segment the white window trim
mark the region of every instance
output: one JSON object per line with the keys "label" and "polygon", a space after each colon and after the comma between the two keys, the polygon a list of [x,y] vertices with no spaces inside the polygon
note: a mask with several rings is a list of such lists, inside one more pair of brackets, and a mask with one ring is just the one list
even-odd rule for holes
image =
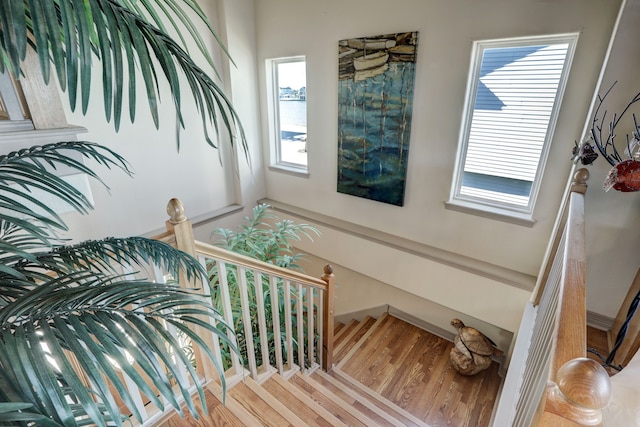
{"label": "white window trim", "polygon": [[[527,226],[534,226],[533,213],[549,152],[558,116],[576,47],[579,33],[567,33],[547,36],[535,36],[505,39],[498,39],[475,41],[472,48],[470,66],[456,159],[449,201],[445,202],[445,208]],[[558,87],[555,104],[552,111],[544,143],[527,206],[519,207],[514,205],[477,197],[460,194],[462,180],[469,136],[478,86],[479,76],[484,50],[497,47],[523,46],[549,43],[569,43],[567,53]]]}
{"label": "white window trim", "polygon": [[266,60],[267,78],[267,91],[268,109],[267,113],[269,130],[269,150],[270,156],[269,169],[288,173],[293,175],[307,177],[309,176],[309,170],[308,165],[304,165],[283,161],[281,159],[281,136],[279,110],[279,85],[278,72],[277,68],[279,64],[294,62],[307,61],[304,55],[295,56],[269,59]]}

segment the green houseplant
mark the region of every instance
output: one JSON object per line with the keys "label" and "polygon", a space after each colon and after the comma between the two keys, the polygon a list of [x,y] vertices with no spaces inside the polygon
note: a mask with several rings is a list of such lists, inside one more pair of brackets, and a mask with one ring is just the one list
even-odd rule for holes
{"label": "green houseplant", "polygon": [[[281,267],[302,271],[299,262],[305,254],[294,252],[293,243],[306,237],[312,239],[313,235],[319,235],[319,230],[308,224],[299,224],[287,219],[279,219],[268,204],[258,204],[252,211],[252,217],[245,217],[245,224],[240,226],[235,230],[224,228],[216,228],[212,235],[214,244],[228,250]],[[238,269],[230,265],[226,271],[229,294],[240,355],[243,356],[243,362],[247,365],[247,346],[242,315],[241,294],[238,282]],[[264,302],[267,328],[270,332],[268,337],[269,361],[272,366],[276,365],[275,344],[273,334],[274,326],[272,311],[271,289],[268,278],[263,278],[261,298]],[[252,327],[254,348],[260,348],[260,337],[258,325],[258,311],[256,303],[255,272],[248,271],[246,277]],[[218,311],[223,311],[219,285],[220,281],[217,264],[212,262],[207,266],[213,301]],[[283,289],[280,283],[277,289],[280,294],[277,299],[280,303],[278,310],[281,321],[279,328],[283,337],[286,333],[283,320],[285,316],[285,300]],[[229,367],[231,349],[227,347],[225,352],[227,367]],[[296,296],[292,294],[289,299],[290,306],[295,307]],[[262,364],[262,355],[256,351],[257,364]],[[286,341],[282,340],[283,352],[286,354]],[[299,344],[295,339],[293,343],[295,353]],[[293,317],[293,329],[295,330],[297,317]],[[307,343],[306,336],[303,345]]]}
{"label": "green houseplant", "polygon": [[[114,396],[126,402],[136,418],[140,417],[115,369],[123,370],[151,401],[162,408],[161,397],[181,413],[180,397],[194,415],[196,409],[187,386],[171,368],[171,357],[189,361],[174,338],[165,333],[164,324],[170,324],[214,357],[191,327],[197,323],[226,339],[225,325],[217,312],[201,296],[170,283],[160,284],[144,279],[130,279],[121,268],[142,268],[149,263],[160,265],[173,276],[201,277],[204,271],[194,259],[160,242],[138,237],[105,239],[64,246],[58,235],[68,227],[64,220],[34,193],[40,190],[68,204],[80,213],[87,213],[92,206],[82,193],[56,175],[56,169],[63,166],[100,180],[96,171],[77,160],[79,154],[96,165],[131,172],[125,160],[110,149],[90,142],[70,141],[26,149],[0,156],[0,372],[0,425],[122,425],[123,419]],[[135,84],[143,83],[153,119],[158,127],[159,78],[165,76],[177,114],[177,125],[181,125],[182,76],[202,116],[205,139],[213,146],[220,126],[244,147],[246,142],[235,111],[215,80],[192,60],[186,49],[188,39],[213,63],[190,15],[208,25],[205,16],[195,0],[11,0],[0,3],[0,70],[7,70],[19,79],[27,49],[36,51],[43,76],[48,80],[55,73],[73,109],[79,101],[83,112],[89,108],[90,92],[99,86],[91,83],[91,68],[98,58],[102,71],[105,119],[119,127],[127,98],[129,115],[133,122],[136,108]],[[218,326],[205,326],[195,318],[204,315],[214,320]],[[67,352],[75,353],[76,368],[70,363]],[[179,35],[177,42],[168,33]],[[196,375],[189,363],[190,375]],[[132,368],[137,365],[144,375]]]}

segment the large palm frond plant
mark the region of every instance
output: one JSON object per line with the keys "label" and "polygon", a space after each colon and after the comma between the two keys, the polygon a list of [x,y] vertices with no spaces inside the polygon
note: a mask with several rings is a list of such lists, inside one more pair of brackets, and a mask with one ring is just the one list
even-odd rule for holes
{"label": "large palm frond plant", "polygon": [[[181,342],[166,331],[169,326],[201,348],[216,363],[212,353],[192,327],[198,325],[227,340],[226,326],[209,301],[171,281],[162,284],[134,274],[158,265],[170,278],[184,277],[192,281],[207,273],[193,258],[160,242],[139,237],[106,239],[65,246],[59,235],[69,227],[41,195],[63,201],[77,211],[86,214],[93,206],[83,194],[55,173],[62,167],[101,180],[77,155],[100,167],[118,168],[130,175],[130,167],[122,157],[104,146],[85,141],[71,141],[30,148],[0,156],[0,379],[0,425],[122,425],[125,418],[120,409],[122,401],[135,419],[142,417],[122,381],[126,376],[154,404],[162,408],[166,402],[181,412],[182,403],[193,414],[196,410],[187,377],[176,372],[176,360],[185,366],[203,401],[203,391]],[[91,90],[103,86],[105,119],[119,127],[126,97],[131,121],[135,120],[137,79],[145,85],[149,108],[157,127],[161,75],[167,80],[178,122],[181,126],[182,86],[186,82],[202,117],[206,141],[215,146],[210,129],[219,137],[219,126],[228,131],[232,144],[238,135],[243,148],[246,142],[235,111],[217,83],[191,59],[186,47],[192,43],[210,61],[206,46],[190,16],[208,23],[196,0],[4,0],[0,1],[0,70],[8,70],[18,79],[28,48],[37,53],[44,77],[49,81],[55,69],[60,86],[67,91],[71,108],[75,108],[79,96],[83,112],[88,109]],[[102,67],[102,85],[91,84],[91,66],[97,59]],[[169,33],[179,35],[177,42]]]}

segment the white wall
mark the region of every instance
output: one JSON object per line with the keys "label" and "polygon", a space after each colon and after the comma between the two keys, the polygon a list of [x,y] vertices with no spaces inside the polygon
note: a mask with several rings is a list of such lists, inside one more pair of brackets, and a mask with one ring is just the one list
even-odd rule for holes
{"label": "white wall", "polygon": [[[341,0],[306,1],[290,0],[209,0],[201,4],[231,50],[238,67],[228,66],[211,42],[227,88],[245,126],[250,145],[251,165],[225,151],[221,168],[217,151],[207,147],[200,130],[200,119],[184,98],[187,125],[180,154],[175,149],[173,110],[168,97],[161,106],[161,130],[156,130],[144,108],[144,93],[139,91],[140,106],[135,126],[124,120],[119,134],[103,118],[101,92],[94,90],[88,115],[66,111],[69,122],[88,128],[85,139],[103,143],[126,157],[136,172],[133,180],[116,171],[100,171],[112,191],[93,185],[96,211],[85,217],[70,214],[71,238],[84,239],[115,235],[140,234],[163,227],[166,202],[173,196],[183,200],[190,218],[237,202],[250,208],[257,199],[266,196],[286,203],[528,274],[536,276],[569,168],[570,151],[574,140],[580,139],[619,5],[618,0],[576,0],[540,1],[488,0],[421,1]],[[443,209],[448,196],[457,143],[472,40],[563,32],[580,31],[580,39],[541,192],[535,212],[536,226],[528,228]],[[336,193],[337,73],[336,42],[343,38],[413,30],[420,32],[406,203],[401,208]],[[598,189],[609,167],[600,161],[594,166],[587,201],[589,310],[614,317],[637,268],[639,203],[637,194],[604,193]],[[264,59],[301,54],[307,55],[309,102],[309,179],[265,170],[262,160],[267,124],[259,114],[264,105]],[[393,286],[423,286],[416,291],[436,300],[442,288],[460,282],[453,295],[465,304],[451,303],[457,310],[475,304],[482,320],[516,329],[517,310],[527,293],[499,287],[451,270],[443,274],[448,283],[420,283],[419,279],[433,277],[434,269],[421,267],[418,271],[396,271]],[[618,80],[618,104],[623,105],[631,94],[640,89],[636,71],[638,64],[638,0],[630,0],[624,25],[602,85]],[[337,263],[351,267],[361,265],[368,242],[357,242],[355,248]],[[504,293],[513,295],[506,303],[513,310],[506,321],[495,320],[503,315],[491,315],[492,301],[505,301]],[[233,226],[245,212],[196,229],[199,238],[206,241],[214,225]],[[350,242],[343,235],[321,245],[330,249]],[[362,271],[362,284],[377,271]],[[393,265],[397,259],[387,251],[384,261]],[[93,86],[100,86],[100,74],[96,69]]]}
{"label": "white wall", "polygon": [[[68,237],[78,240],[83,240],[115,235],[136,235],[163,228],[167,218],[166,205],[170,198],[177,197],[183,201],[190,218],[236,203],[253,204],[263,193],[261,185],[251,186],[256,180],[252,175],[260,172],[260,166],[250,169],[242,153],[237,164],[228,144],[228,137],[222,132],[221,150],[214,149],[206,143],[201,126],[201,119],[191,99],[188,84],[183,87],[183,115],[187,128],[181,132],[181,147],[179,153],[176,147],[175,126],[175,113],[169,92],[163,94],[160,106],[160,129],[156,130],[147,109],[147,102],[142,81],[138,78],[138,106],[135,124],[130,124],[127,111],[124,115],[120,131],[116,133],[112,124],[106,122],[103,114],[100,69],[94,66],[90,111],[84,117],[79,111],[71,112],[67,105],[66,94],[62,94],[68,122],[88,128],[88,132],[78,138],[104,144],[127,159],[135,173],[132,179],[122,173],[98,168],[99,173],[111,189],[107,191],[97,183],[92,183],[95,211],[86,217],[71,213],[67,218],[71,228]],[[231,45],[235,59],[247,77],[242,76],[247,81],[255,80],[254,53],[252,27],[237,29],[229,38],[226,33],[224,7],[215,0],[200,3],[219,34]],[[260,142],[256,130],[256,106],[247,110],[246,103],[236,102],[238,111],[247,131],[253,163],[260,165]],[[234,75],[227,71],[228,65],[211,35],[203,28],[201,35],[208,41],[216,63],[225,80],[219,81],[222,86],[239,87]],[[247,49],[240,49],[237,35],[246,35],[250,41]],[[206,62],[199,60],[199,64],[206,70],[211,70]],[[192,47],[195,58],[198,49]],[[250,84],[245,86],[256,93]],[[166,90],[166,84],[160,83]]]}
{"label": "white wall", "polygon": [[[587,297],[589,310],[610,317],[615,317],[623,301],[627,291],[640,265],[640,193],[621,193],[614,190],[607,192],[602,191],[602,184],[611,166],[601,157],[589,168],[591,173],[586,201],[587,247]],[[610,57],[603,74],[599,92],[603,94],[614,82],[618,82],[602,108],[608,110],[607,123],[614,113],[620,114],[627,104],[640,90],[640,76],[638,72],[640,62],[640,0],[627,0],[621,16],[619,28],[612,46]],[[636,103],[632,110],[626,113],[616,130],[617,148],[623,149],[626,135],[633,130],[632,112],[640,117],[640,103]],[[622,307],[625,316],[628,307]]]}
{"label": "white wall", "polygon": [[[256,22],[263,108],[265,88],[264,60],[275,57],[305,55],[307,60],[309,155],[309,178],[304,178],[266,170],[266,194],[271,199],[421,243],[531,275],[537,275],[569,171],[572,142],[581,138],[583,127],[619,6],[619,1],[585,0],[531,1],[493,0],[480,2],[473,0],[438,1],[402,0],[391,2],[379,0],[328,0],[322,1],[262,0],[256,3]],[[530,228],[444,209],[444,202],[448,198],[456,153],[472,44],[474,40],[580,31],[580,37],[534,216],[536,224]],[[412,128],[405,206],[398,207],[336,193],[337,129],[337,41],[344,38],[417,30],[419,34]],[[526,292],[464,272],[427,262],[400,264],[401,253],[372,247],[366,240],[355,241],[350,236],[331,233],[332,240],[317,244],[327,250],[304,248],[329,260],[340,251],[338,263],[365,275],[379,278],[389,284],[460,311],[471,309],[479,319],[515,332]],[[263,134],[267,135],[267,124],[263,117]],[[507,307],[508,313],[501,313],[501,307]]]}

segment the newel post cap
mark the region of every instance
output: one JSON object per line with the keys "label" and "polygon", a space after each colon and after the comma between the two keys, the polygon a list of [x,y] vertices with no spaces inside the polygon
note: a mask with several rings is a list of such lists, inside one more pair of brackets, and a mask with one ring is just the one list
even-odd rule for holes
{"label": "newel post cap", "polygon": [[167,205],[167,213],[170,217],[169,222],[172,224],[178,224],[187,220],[186,216],[184,215],[185,211],[184,206],[180,200],[176,198],[172,198]]}

